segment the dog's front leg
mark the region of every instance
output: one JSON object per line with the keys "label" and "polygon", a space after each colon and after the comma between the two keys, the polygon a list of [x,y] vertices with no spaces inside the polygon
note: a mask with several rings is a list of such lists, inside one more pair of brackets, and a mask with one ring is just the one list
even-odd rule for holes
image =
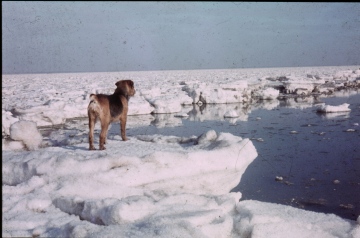
{"label": "dog's front leg", "polygon": [[120,120],[121,136],[123,141],[127,141],[126,132],[126,123],[127,119],[126,115],[121,117],[120,116]]}

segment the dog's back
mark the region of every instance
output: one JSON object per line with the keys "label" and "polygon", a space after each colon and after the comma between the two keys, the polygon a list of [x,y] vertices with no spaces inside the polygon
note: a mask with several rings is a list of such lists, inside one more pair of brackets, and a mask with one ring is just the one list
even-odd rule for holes
{"label": "dog's back", "polygon": [[88,106],[88,112],[90,111],[95,112],[98,117],[102,114],[103,114],[107,115],[109,112],[112,119],[116,119],[122,113],[123,109],[123,103],[121,99],[122,95],[116,94],[109,95],[101,94],[91,94],[90,97],[90,102]]}

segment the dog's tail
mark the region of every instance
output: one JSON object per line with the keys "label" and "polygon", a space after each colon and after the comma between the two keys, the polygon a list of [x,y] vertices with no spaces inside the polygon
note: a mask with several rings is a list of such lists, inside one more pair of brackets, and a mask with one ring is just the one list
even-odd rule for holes
{"label": "dog's tail", "polygon": [[90,94],[90,102],[88,106],[88,111],[93,111],[98,112],[100,108],[99,106],[98,99],[96,94]]}

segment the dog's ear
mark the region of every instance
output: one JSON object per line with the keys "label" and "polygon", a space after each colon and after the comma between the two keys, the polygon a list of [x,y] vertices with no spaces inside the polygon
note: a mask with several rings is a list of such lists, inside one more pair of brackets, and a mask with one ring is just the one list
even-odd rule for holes
{"label": "dog's ear", "polygon": [[134,82],[131,80],[126,80],[128,85],[132,88],[134,88]]}
{"label": "dog's ear", "polygon": [[115,93],[125,95],[127,95],[127,87],[126,80],[121,80],[117,82],[114,84],[118,87],[115,89]]}
{"label": "dog's ear", "polygon": [[134,82],[131,80],[121,80],[117,82],[114,84],[118,87],[123,85],[120,84],[126,84],[132,88],[134,88]]}

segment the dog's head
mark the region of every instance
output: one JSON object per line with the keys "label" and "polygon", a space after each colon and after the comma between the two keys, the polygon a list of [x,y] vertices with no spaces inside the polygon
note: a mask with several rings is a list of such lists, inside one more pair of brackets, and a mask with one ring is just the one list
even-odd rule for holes
{"label": "dog's head", "polygon": [[135,92],[136,92],[134,86],[134,82],[131,80],[121,80],[117,82],[114,84],[118,87],[115,89],[115,93],[117,94],[121,94],[127,97],[134,96]]}

